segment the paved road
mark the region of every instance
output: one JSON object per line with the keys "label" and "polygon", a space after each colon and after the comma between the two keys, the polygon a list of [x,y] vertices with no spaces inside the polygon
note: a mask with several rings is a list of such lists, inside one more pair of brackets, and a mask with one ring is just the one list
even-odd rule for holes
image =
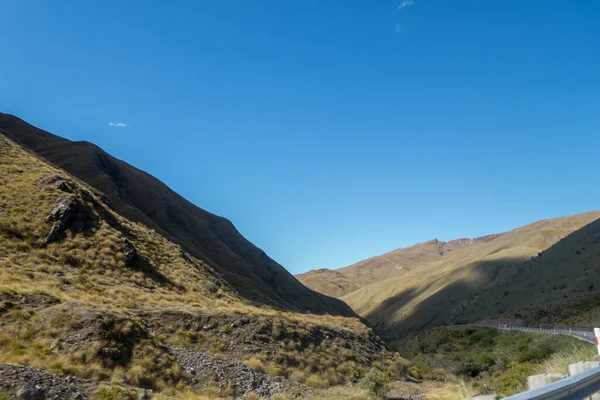
{"label": "paved road", "polygon": [[571,336],[584,341],[594,344],[596,344],[595,339],[595,335],[593,331],[583,331],[578,328],[549,329],[509,326],[503,326],[488,324],[462,324],[460,325],[453,325],[445,326],[450,328],[471,327],[485,327],[504,330],[515,330],[529,332],[551,334],[559,334]]}

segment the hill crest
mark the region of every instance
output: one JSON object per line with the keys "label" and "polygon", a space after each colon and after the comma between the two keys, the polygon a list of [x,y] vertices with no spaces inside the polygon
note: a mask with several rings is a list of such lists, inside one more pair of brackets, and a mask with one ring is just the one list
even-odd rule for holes
{"label": "hill crest", "polygon": [[503,234],[493,234],[474,238],[461,238],[445,242],[438,239],[434,239],[407,247],[393,250],[389,252],[360,261],[349,266],[334,270],[323,269],[310,271],[296,276],[303,284],[316,291],[335,297],[344,296],[360,288],[388,279],[406,274],[410,271],[432,262],[436,261],[473,246],[490,241]]}
{"label": "hill crest", "polygon": [[354,315],[351,309],[341,301],[312,291],[305,287],[280,265],[242,236],[230,221],[201,209],[180,196],[159,180],[149,174],[113,157],[94,144],[82,141],[73,142],[39,129],[12,115],[0,113],[0,132],[47,160],[85,182],[105,196],[108,204],[117,212],[132,221],[141,223],[181,246],[192,255],[203,260],[233,288],[243,297],[257,305],[267,305],[285,310],[318,313],[326,313],[350,316]]}

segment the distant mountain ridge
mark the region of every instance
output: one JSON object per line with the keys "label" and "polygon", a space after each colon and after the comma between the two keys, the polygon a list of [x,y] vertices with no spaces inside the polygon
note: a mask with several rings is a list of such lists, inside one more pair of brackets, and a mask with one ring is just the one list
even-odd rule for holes
{"label": "distant mountain ridge", "polygon": [[296,275],[296,278],[302,282],[305,286],[322,293],[335,297],[339,297],[359,289],[359,286],[343,274],[337,270],[325,269],[312,270],[305,273]]}
{"label": "distant mountain ridge", "polygon": [[[537,321],[541,318],[548,318],[557,322],[569,317],[569,312],[560,306],[567,303],[578,315],[595,307],[593,300],[600,304],[597,295],[600,284],[600,268],[596,265],[600,259],[600,236],[598,232],[600,212],[594,211],[576,215],[539,221],[513,230],[492,239],[462,249],[449,256],[424,264],[400,276],[395,276],[358,289],[341,297],[356,312],[365,318],[388,340],[394,340],[406,334],[446,324],[481,320],[510,312],[519,314],[528,321]],[[571,302],[575,296],[581,300],[575,303]]]}
{"label": "distant mountain ridge", "polygon": [[538,221],[502,234],[489,235],[471,239],[460,239],[443,242],[436,239],[367,259],[338,270],[317,270],[298,275],[299,279],[311,288],[340,298],[353,308],[356,313],[367,319],[377,332],[389,341],[397,340],[407,334],[446,324],[479,321],[497,318],[520,321],[526,324],[551,323],[589,324],[593,321],[600,324],[600,211],[591,211],[586,213]]}
{"label": "distant mountain ridge", "polygon": [[105,194],[112,208],[129,220],[141,223],[155,230],[167,238],[179,244],[192,255],[204,260],[233,288],[243,297],[256,304],[268,305],[277,308],[296,311],[351,316],[355,315],[349,307],[341,301],[312,291],[301,284],[290,273],[242,236],[230,221],[201,209],[183,198],[153,176],[113,157],[94,144],[87,142],[73,142],[37,128],[12,115],[0,113],[0,132]]}
{"label": "distant mountain ridge", "polygon": [[301,282],[312,289],[331,296],[340,297],[348,294],[360,288],[391,278],[403,275],[414,269],[432,262],[437,261],[470,247],[493,240],[503,234],[492,234],[475,238],[461,238],[446,242],[435,239],[404,248],[397,249],[379,256],[376,256],[336,270],[312,270],[296,276]]}

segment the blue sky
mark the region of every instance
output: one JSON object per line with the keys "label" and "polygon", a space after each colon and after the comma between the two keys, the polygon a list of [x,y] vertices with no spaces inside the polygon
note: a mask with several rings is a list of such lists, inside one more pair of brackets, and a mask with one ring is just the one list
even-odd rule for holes
{"label": "blue sky", "polygon": [[200,207],[231,219],[244,235],[295,274],[313,268],[337,268],[374,255],[434,238],[446,240],[503,231],[543,218],[572,214],[600,208],[599,161],[600,135],[600,1],[492,0],[327,0],[67,1],[2,0],[0,32],[0,111],[13,113],[40,127],[70,139],[92,141],[114,155],[153,174]]}

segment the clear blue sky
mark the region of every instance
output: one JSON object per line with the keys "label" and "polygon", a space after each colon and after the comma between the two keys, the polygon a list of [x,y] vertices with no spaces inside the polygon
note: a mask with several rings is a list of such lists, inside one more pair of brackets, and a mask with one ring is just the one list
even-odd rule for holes
{"label": "clear blue sky", "polygon": [[63,137],[94,142],[114,155],[153,174],[200,207],[231,219],[243,234],[295,274],[313,268],[337,268],[380,253],[434,238],[447,240],[508,230],[536,220],[600,208],[600,1],[504,0],[500,1],[396,0],[337,0],[47,1],[0,0],[2,19],[0,26],[0,108]]}

